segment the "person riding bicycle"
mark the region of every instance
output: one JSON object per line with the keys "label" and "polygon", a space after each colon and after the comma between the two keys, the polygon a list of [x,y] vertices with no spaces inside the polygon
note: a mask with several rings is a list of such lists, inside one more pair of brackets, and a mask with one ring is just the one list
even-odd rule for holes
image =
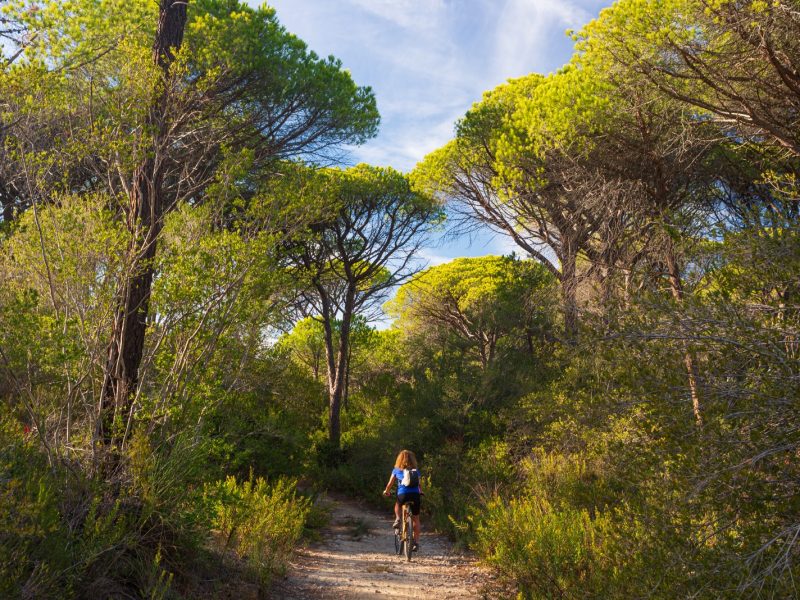
{"label": "person riding bicycle", "polygon": [[[392,473],[383,493],[385,497],[390,495],[393,484],[397,480],[397,500],[394,507],[395,517],[393,528],[397,530],[400,526],[403,504],[410,502],[411,506],[413,526],[413,536],[414,542],[411,549],[417,552],[419,543],[420,523],[419,517],[421,505],[420,497],[422,493],[419,484],[419,474],[417,460],[413,452],[403,449],[397,456]],[[409,474],[411,481],[411,485],[403,485],[403,480]]]}

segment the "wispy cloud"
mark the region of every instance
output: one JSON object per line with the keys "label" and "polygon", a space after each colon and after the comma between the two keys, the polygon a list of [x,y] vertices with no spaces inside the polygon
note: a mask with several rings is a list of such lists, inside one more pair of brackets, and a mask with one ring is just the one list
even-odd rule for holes
{"label": "wispy cloud", "polygon": [[504,5],[496,22],[494,49],[494,69],[508,77],[517,77],[539,69],[552,58],[553,42],[562,41],[566,30],[570,28],[576,28],[590,20],[591,16],[589,12],[575,3],[568,0],[507,0]]}
{"label": "wispy cloud", "polygon": [[[363,146],[349,149],[349,160],[409,170],[426,155],[452,138],[454,124],[484,92],[511,78],[533,72],[552,72],[569,59],[572,44],[563,32],[588,22],[601,7],[610,5],[613,0],[338,0],[266,0],[275,7],[282,23],[322,56],[332,54],[342,59],[358,84],[374,87],[382,120],[380,135]],[[451,240],[426,252],[431,264],[439,264],[454,257],[509,253],[517,247],[509,239],[486,232],[474,237]]]}
{"label": "wispy cloud", "polygon": [[349,0],[349,4],[363,11],[401,27],[410,28],[410,27],[427,29],[436,26],[445,9],[445,2],[441,0]]}
{"label": "wispy cloud", "polygon": [[418,253],[418,257],[425,267],[430,267],[437,266],[444,264],[453,260],[453,257],[435,253],[429,249],[423,249]]}
{"label": "wispy cloud", "polygon": [[610,0],[339,0],[270,0],[282,22],[322,55],[333,53],[341,58],[359,84],[371,85],[375,90],[382,116],[381,135],[354,153],[356,160],[373,160],[407,170],[431,150],[445,143],[452,135],[454,122],[486,91],[510,77],[518,77],[532,71],[548,72],[568,60],[571,43],[564,35],[565,29],[577,27],[589,20],[600,5],[610,4]]}

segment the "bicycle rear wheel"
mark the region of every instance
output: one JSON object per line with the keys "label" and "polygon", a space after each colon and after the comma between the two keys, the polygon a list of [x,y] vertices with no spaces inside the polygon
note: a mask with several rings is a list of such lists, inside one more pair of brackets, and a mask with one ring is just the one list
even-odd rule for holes
{"label": "bicycle rear wheel", "polygon": [[407,507],[404,515],[406,528],[405,545],[404,549],[407,562],[411,560],[412,553],[413,539],[413,528],[411,510]]}

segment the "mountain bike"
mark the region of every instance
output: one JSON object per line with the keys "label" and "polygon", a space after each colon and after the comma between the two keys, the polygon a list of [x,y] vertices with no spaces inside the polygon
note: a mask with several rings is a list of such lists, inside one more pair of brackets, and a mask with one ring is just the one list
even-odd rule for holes
{"label": "mountain bike", "polygon": [[413,548],[412,502],[407,502],[402,505],[402,515],[400,527],[394,530],[395,534],[395,550],[397,555],[405,554],[407,561],[411,560]]}

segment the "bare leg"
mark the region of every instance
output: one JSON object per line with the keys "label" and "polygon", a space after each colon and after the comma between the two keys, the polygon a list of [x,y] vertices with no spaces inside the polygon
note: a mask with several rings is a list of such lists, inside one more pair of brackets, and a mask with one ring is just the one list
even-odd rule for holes
{"label": "bare leg", "polygon": [[399,522],[401,519],[401,507],[399,503],[400,502],[396,502],[394,507],[395,515],[396,518]]}
{"label": "bare leg", "polygon": [[414,542],[418,544],[421,529],[420,528],[420,519],[419,515],[417,515],[412,517],[413,529],[413,534]]}

